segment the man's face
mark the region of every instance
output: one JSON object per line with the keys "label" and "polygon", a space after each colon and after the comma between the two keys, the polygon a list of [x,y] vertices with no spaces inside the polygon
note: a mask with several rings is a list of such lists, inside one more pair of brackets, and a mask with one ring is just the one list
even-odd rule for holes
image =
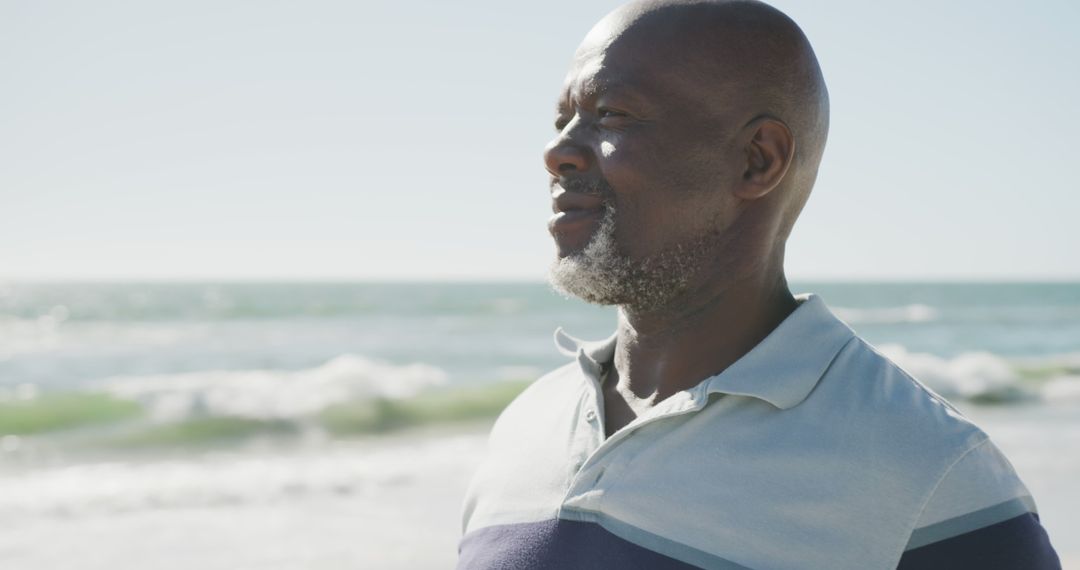
{"label": "man's face", "polygon": [[648,31],[631,30],[612,40],[612,29],[602,21],[579,48],[558,103],[556,126],[558,134],[545,150],[545,164],[552,177],[552,192],[557,212],[549,224],[558,252],[549,277],[555,287],[594,303],[657,307],[685,289],[699,269],[721,250],[736,203],[727,191],[740,172],[733,146],[733,109],[725,107],[716,85],[703,79],[703,65],[687,62],[695,57],[675,41],[659,43]]}

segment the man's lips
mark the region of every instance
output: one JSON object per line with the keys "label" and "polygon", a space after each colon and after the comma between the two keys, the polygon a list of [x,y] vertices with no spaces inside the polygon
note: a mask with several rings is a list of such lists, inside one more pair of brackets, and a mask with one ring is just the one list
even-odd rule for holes
{"label": "man's lips", "polygon": [[548,223],[549,231],[554,235],[566,236],[573,233],[581,231],[596,222],[602,215],[605,209],[604,202],[600,196],[593,194],[586,194],[570,192],[557,186],[553,196],[553,214]]}
{"label": "man's lips", "polygon": [[556,186],[555,190],[552,194],[553,204],[553,212],[557,214],[560,212],[568,212],[582,210],[602,210],[604,205],[603,198],[597,194],[585,194],[577,192],[571,192]]}
{"label": "man's lips", "polygon": [[563,233],[587,222],[591,222],[597,220],[603,215],[604,209],[581,210],[572,210],[557,213],[550,218],[548,223],[549,229],[552,233]]}

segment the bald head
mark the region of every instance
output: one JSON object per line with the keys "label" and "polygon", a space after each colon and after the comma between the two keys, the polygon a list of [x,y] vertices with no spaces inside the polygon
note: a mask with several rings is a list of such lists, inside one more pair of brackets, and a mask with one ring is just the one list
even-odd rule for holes
{"label": "bald head", "polygon": [[784,199],[779,201],[784,214],[780,232],[786,238],[813,185],[826,142],[829,120],[828,94],[818,61],[808,40],[797,24],[779,10],[756,0],[645,0],[627,4],[611,13],[595,26],[579,49],[578,56],[594,50],[649,52],[670,64],[668,81],[687,82],[686,88],[703,90],[708,97],[734,108],[735,116],[747,123],[759,117],[774,118],[788,127],[794,140],[792,163],[782,182]]}
{"label": "bald head", "polygon": [[649,1],[630,3],[609,14],[593,28],[577,50],[557,105],[556,136],[545,150],[545,162],[552,179],[557,214],[549,225],[558,250],[552,281],[573,294],[598,303],[655,308],[674,303],[697,288],[721,286],[725,283],[782,279],[784,244],[813,186],[828,130],[828,98],[817,60],[804,34],[787,16],[763,3],[745,0]]}

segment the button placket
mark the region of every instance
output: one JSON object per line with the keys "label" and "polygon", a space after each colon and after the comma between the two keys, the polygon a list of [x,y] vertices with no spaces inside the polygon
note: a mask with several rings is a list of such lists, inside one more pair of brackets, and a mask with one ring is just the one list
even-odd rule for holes
{"label": "button placket", "polygon": [[596,450],[600,443],[595,436],[598,415],[596,411],[596,389],[585,389],[578,409],[585,413],[580,412],[579,423],[583,420],[589,424],[589,429],[576,429],[574,449],[574,455],[576,456],[570,466],[572,470],[570,476],[569,488],[573,489],[577,487],[583,469],[594,455]]}
{"label": "button placket", "polygon": [[586,392],[581,404],[580,425],[582,429],[581,436],[588,436],[582,438],[590,440],[591,445],[586,446],[587,454],[583,456],[574,463],[574,472],[565,496],[564,503],[572,497],[582,497],[591,493],[605,470],[604,464],[609,460],[606,456],[597,455],[597,451],[603,444],[603,436],[602,429],[598,429],[600,422],[598,407],[600,403],[600,395],[595,386],[591,386]]}

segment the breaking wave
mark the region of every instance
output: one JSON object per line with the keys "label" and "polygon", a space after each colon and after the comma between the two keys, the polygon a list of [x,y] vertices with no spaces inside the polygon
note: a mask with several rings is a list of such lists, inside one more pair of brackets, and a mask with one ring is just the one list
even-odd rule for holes
{"label": "breaking wave", "polygon": [[1009,360],[988,352],[966,352],[950,358],[946,358],[926,353],[912,352],[900,345],[889,344],[878,347],[881,352],[937,393],[949,399],[965,400],[985,404],[1001,404],[1028,401],[1041,401],[1052,404],[1080,403],[1080,355],[1072,354],[1034,359]]}
{"label": "breaking wave", "polygon": [[205,371],[190,373],[112,378],[104,382],[104,391],[116,397],[141,403],[155,420],[167,421],[209,416],[225,416],[261,420],[294,419],[322,411],[332,405],[359,399],[388,398],[402,398],[415,395],[424,388],[445,384],[448,376],[440,369],[425,364],[392,365],[353,355],[341,355],[315,368],[297,371],[258,370],[246,371]]}
{"label": "breaking wave", "polygon": [[439,368],[424,364],[394,365],[354,355],[342,355],[314,368],[295,371],[265,370],[219,371],[116,377],[103,381],[96,390],[39,394],[31,384],[0,392],[0,453],[25,451],[36,439],[77,434],[91,447],[106,448],[135,446],[170,447],[249,439],[254,436],[279,436],[328,437],[382,433],[415,426],[492,418],[528,384],[520,381],[491,383],[470,387],[447,386],[447,374]]}

